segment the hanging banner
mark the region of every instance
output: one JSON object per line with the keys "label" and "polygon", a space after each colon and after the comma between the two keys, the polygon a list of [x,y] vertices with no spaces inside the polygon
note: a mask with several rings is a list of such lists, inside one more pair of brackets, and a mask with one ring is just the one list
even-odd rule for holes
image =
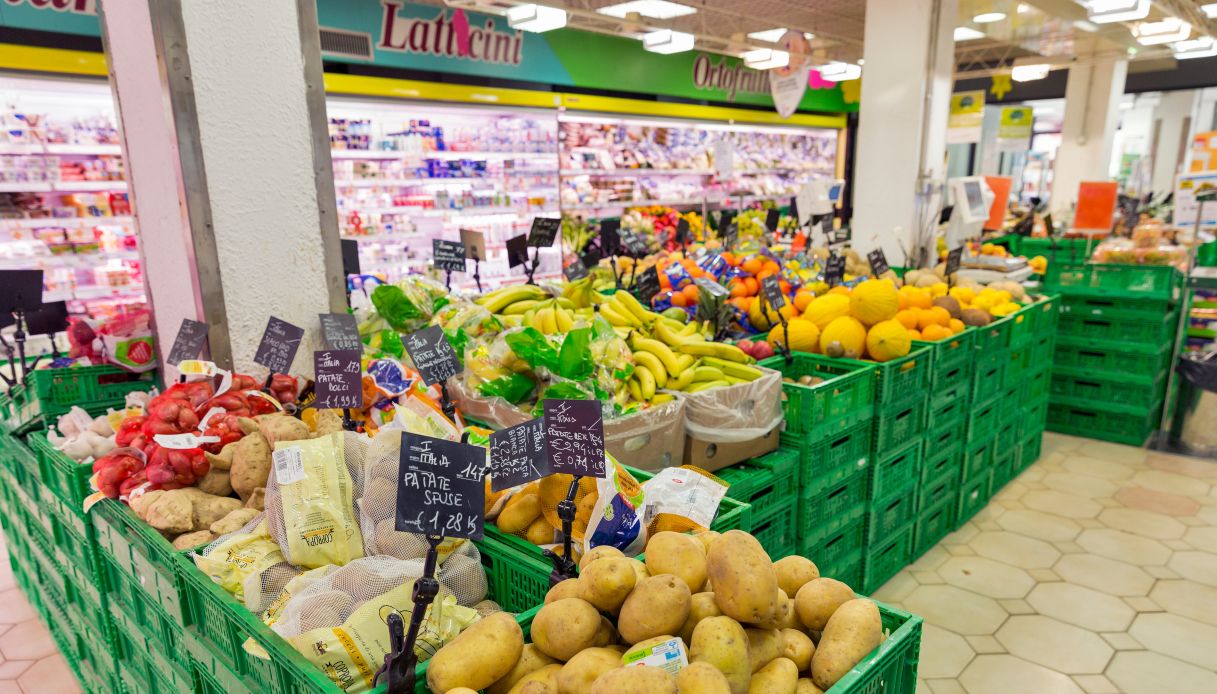
{"label": "hanging banner", "polygon": [[960,144],[975,143],[980,141],[984,115],[985,93],[982,89],[973,91],[952,93],[948,121],[947,144]]}
{"label": "hanging banner", "polygon": [[790,54],[790,62],[786,67],[770,70],[769,75],[770,89],[778,114],[784,118],[790,117],[797,109],[807,90],[810,76],[810,45],[802,32],[787,31],[778,43]]}
{"label": "hanging banner", "polygon": [[998,140],[1016,140],[1029,142],[1033,131],[1033,108],[1024,106],[1009,106],[1001,108],[998,135]]}
{"label": "hanging banner", "polygon": [[[1195,196],[1196,190],[1203,185],[1217,186],[1217,172],[1206,174],[1183,174],[1178,177],[1174,198],[1174,225],[1190,232],[1194,228],[1200,209]],[[1217,234],[1217,202],[1205,202],[1203,209],[1203,216],[1200,220],[1200,228]]]}

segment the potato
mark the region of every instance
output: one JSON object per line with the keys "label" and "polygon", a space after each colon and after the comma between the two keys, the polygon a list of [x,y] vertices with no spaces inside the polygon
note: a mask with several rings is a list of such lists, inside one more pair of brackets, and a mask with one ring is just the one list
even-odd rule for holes
{"label": "potato", "polygon": [[553,526],[542,516],[538,516],[527,528],[525,534],[525,539],[530,543],[536,545],[541,545],[550,544],[554,542],[555,535]]}
{"label": "potato", "polygon": [[879,644],[883,639],[882,625],[878,609],[872,601],[865,599],[853,599],[844,603],[833,613],[823,631],[818,645],[813,655],[811,670],[813,683],[824,690],[829,689]]}
{"label": "potato", "polygon": [[618,548],[608,545],[601,545],[592,548],[582,555],[579,560],[578,565],[579,570],[583,570],[587,566],[597,559],[605,557],[624,557],[624,555]]}
{"label": "potato", "polygon": [[824,694],[824,691],[818,687],[808,678],[799,678],[796,688],[795,694]]}
{"label": "potato", "polygon": [[498,613],[479,620],[462,632],[452,641],[440,649],[430,660],[427,670],[428,685],[432,691],[444,692],[463,686],[477,691],[487,687],[509,673],[520,658],[524,646],[522,630],[511,614]]}
{"label": "potato", "polygon": [[458,687],[449,691],[444,694],[478,694],[475,690],[470,689],[466,687]]}
{"label": "potato", "polygon": [[204,530],[183,534],[178,536],[172,543],[175,549],[182,550],[192,549],[201,545],[205,545],[210,543],[217,539],[217,535],[209,530]]}
{"label": "potato", "polygon": [[649,538],[646,548],[646,568],[651,575],[672,574],[682,579],[688,586],[691,593],[700,592],[706,580],[706,559],[704,546],[692,536],[670,531],[662,531]]}
{"label": "potato", "polygon": [[591,645],[595,647],[607,647],[616,643],[619,639],[619,635],[617,630],[611,621],[605,617],[601,615],[601,625],[596,634]]}
{"label": "potato", "polygon": [[590,521],[598,496],[593,494],[585,494],[577,503],[575,520],[586,524]]}
{"label": "potato", "polygon": [[586,694],[599,676],[610,670],[622,667],[621,654],[614,650],[606,648],[590,648],[582,651],[574,656],[563,666],[557,677],[558,688],[556,694]]}
{"label": "potato", "polygon": [[541,514],[541,508],[540,497],[534,494],[517,494],[510,499],[500,513],[496,521],[497,527],[504,532],[512,534],[525,532],[528,528]]}
{"label": "potato", "polygon": [[682,669],[677,676],[676,683],[679,694],[730,694],[731,690],[726,678],[718,669],[706,662],[695,662]]}
{"label": "potato", "polygon": [[795,607],[801,621],[809,630],[822,631],[835,611],[841,604],[854,599],[854,593],[848,585],[831,578],[819,577],[802,586],[795,598]]}
{"label": "potato", "polygon": [[706,530],[694,536],[694,537],[702,542],[704,548],[707,555],[709,554],[711,547],[720,536],[719,532]]}
{"label": "potato", "polygon": [[242,500],[248,500],[256,489],[266,487],[272,465],[272,448],[261,433],[254,432],[248,434],[238,441],[231,460],[230,475],[230,485]]}
{"label": "potato", "polygon": [[570,578],[562,581],[550,588],[545,597],[544,603],[548,604],[556,600],[567,598],[575,598],[579,597],[579,580],[576,578]]}
{"label": "potato", "polygon": [[747,691],[752,672],[750,662],[748,637],[743,627],[735,620],[725,616],[706,618],[699,623],[694,630],[689,650],[689,662],[703,662],[713,666],[721,672],[727,680],[732,694],[743,694]]}
{"label": "potato", "polygon": [[630,560],[623,557],[604,557],[590,563],[582,570],[578,579],[578,596],[604,612],[615,613],[621,608],[623,602],[635,587],[636,575]]}
{"label": "potato", "polygon": [[775,659],[759,672],[755,673],[751,680],[748,690],[749,694],[795,694],[798,678],[798,670],[794,663],[783,657]]}
{"label": "potato", "polygon": [[808,670],[815,647],[810,637],[806,634],[796,629],[787,628],[781,630],[783,642],[783,648],[781,656],[794,662],[799,672],[804,672]]}
{"label": "potato", "polygon": [[627,558],[631,566],[635,573],[635,585],[648,578],[651,576],[645,564],[641,561],[635,558]]}
{"label": "potato", "polygon": [[808,559],[797,555],[791,555],[781,559],[774,563],[774,569],[778,578],[779,587],[789,596],[796,596],[802,585],[821,576],[815,564]]}
{"label": "potato", "polygon": [[781,632],[776,629],[768,629],[746,628],[749,646],[750,667],[753,674],[758,672],[776,658],[780,657],[784,648],[784,640]]}
{"label": "potato", "polygon": [[547,681],[527,681],[522,684],[520,688],[515,688],[508,694],[553,694],[557,690],[552,689]]}
{"label": "potato", "polygon": [[543,667],[530,673],[522,678],[509,690],[507,694],[557,694],[557,677],[562,668],[562,664],[554,663]]}
{"label": "potato", "polygon": [[618,628],[624,641],[632,644],[658,635],[678,633],[689,616],[691,600],[690,592],[684,581],[670,574],[647,578],[635,587],[623,603],[618,620]]}
{"label": "potato", "polygon": [[780,629],[791,625],[791,621],[797,621],[793,602],[782,589],[778,588],[775,598],[776,608],[769,619],[757,625],[761,628],[768,629]]}
{"label": "potato", "polygon": [[777,606],[775,598],[778,590],[777,577],[769,558],[757,540],[747,533],[737,530],[731,530],[719,537],[713,544],[708,557],[708,577],[713,585],[716,602],[723,614],[744,623],[761,623],[771,618]]}
{"label": "potato", "polygon": [[544,653],[560,661],[568,660],[581,650],[592,645],[601,627],[602,619],[595,607],[583,600],[576,598],[564,598],[545,605],[534,616],[531,633],[535,645]]}
{"label": "potato", "polygon": [[713,593],[703,592],[691,596],[689,616],[679,634],[686,644],[691,643],[693,631],[699,622],[706,618],[723,615],[715,602]]}
{"label": "potato", "polygon": [[633,667],[613,669],[603,674],[593,683],[589,694],[677,694],[674,678],[661,668],[650,666],[631,666]]}
{"label": "potato", "polygon": [[510,671],[485,689],[486,694],[507,694],[513,686],[527,675],[557,661],[540,651],[534,643],[524,644],[520,657]]}

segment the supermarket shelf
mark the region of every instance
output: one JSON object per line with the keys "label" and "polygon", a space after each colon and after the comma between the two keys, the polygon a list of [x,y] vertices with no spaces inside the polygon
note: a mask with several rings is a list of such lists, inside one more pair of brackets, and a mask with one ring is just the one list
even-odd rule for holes
{"label": "supermarket shelf", "polygon": [[0,154],[23,155],[121,155],[121,145],[113,144],[76,144],[54,143],[50,144],[36,143],[0,143]]}
{"label": "supermarket shelf", "polygon": [[31,218],[0,218],[0,225],[15,226],[22,228],[86,226],[123,225],[133,223],[136,219],[132,216],[114,216],[110,217],[53,217]]}
{"label": "supermarket shelf", "polygon": [[[428,177],[393,179],[335,179],[335,186],[360,187],[385,187],[423,185],[455,185],[466,186],[473,185],[478,182],[496,183],[501,177],[500,173],[490,176],[448,177],[444,178],[436,177]],[[544,175],[553,174],[551,170],[535,171],[521,171],[505,172],[501,175]],[[556,189],[556,185],[547,187]]]}
{"label": "supermarket shelf", "polygon": [[127,191],[127,181],[40,181],[38,182],[6,182],[0,183],[0,193],[29,192],[75,192],[98,191]]}
{"label": "supermarket shelf", "polygon": [[36,267],[61,267],[86,268],[102,266],[108,261],[115,260],[139,260],[140,256],[137,251],[119,251],[105,252],[99,252],[75,254],[74,253],[16,258],[0,258],[0,267],[7,269],[22,269]]}
{"label": "supermarket shelf", "polygon": [[713,203],[714,201],[682,199],[635,200],[631,201],[614,201],[590,203],[582,203],[571,205],[565,205],[561,208],[565,211],[574,210],[607,210],[626,209],[634,207],[663,206],[700,206],[704,203]]}
{"label": "supermarket shelf", "polygon": [[0,193],[19,192],[51,192],[51,182],[45,181],[38,181],[36,182],[0,182]]}
{"label": "supermarket shelf", "polygon": [[96,287],[77,287],[73,290],[61,290],[53,292],[44,293],[43,302],[63,301],[74,301],[140,299],[145,297],[145,291],[140,288],[115,288],[98,286]]}
{"label": "supermarket shelf", "polygon": [[391,206],[387,207],[354,208],[339,210],[340,214],[349,214],[355,212],[366,214],[399,214],[417,217],[475,216],[513,214],[521,216],[530,215],[555,214],[560,212],[558,208],[532,209],[522,210],[518,208],[508,207],[478,207],[462,209],[450,209],[446,210],[430,208],[421,208],[417,206]]}
{"label": "supermarket shelf", "polygon": [[472,151],[466,152],[441,151],[419,152],[409,152],[394,150],[365,150],[335,149],[330,151],[333,159],[511,159],[557,158],[557,151],[537,153]]}
{"label": "supermarket shelf", "polygon": [[331,155],[332,159],[405,159],[410,153],[394,150],[367,150],[345,149],[331,149]]}
{"label": "supermarket shelf", "polygon": [[638,169],[622,168],[620,169],[567,169],[560,172],[563,177],[592,176],[652,176],[657,175],[680,176],[709,176],[715,174],[715,170],[707,169]]}
{"label": "supermarket shelf", "polygon": [[360,243],[367,243],[371,244],[389,242],[400,240],[409,240],[430,235],[420,231],[413,231],[411,232],[402,232],[386,233],[366,235],[345,235],[341,237],[344,239],[354,240]]}

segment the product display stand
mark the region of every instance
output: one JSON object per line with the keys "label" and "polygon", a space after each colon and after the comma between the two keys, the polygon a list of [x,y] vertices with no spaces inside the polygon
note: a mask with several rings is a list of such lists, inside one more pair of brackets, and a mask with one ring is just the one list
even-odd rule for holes
{"label": "product display stand", "polygon": [[438,559],[438,546],[443,540],[442,536],[428,535],[427,540],[429,546],[424,564],[423,575],[415,580],[412,593],[413,606],[408,630],[404,630],[404,621],[399,613],[391,612],[387,620],[390,636],[390,651],[385,657],[384,664],[374,677],[374,684],[379,684],[381,675],[386,675],[386,694],[407,694],[415,690],[415,669],[417,662],[414,647],[427,610],[438,594],[439,584],[434,575]]}
{"label": "product display stand", "polygon": [[479,294],[480,293],[484,292],[481,280],[480,270],[481,260],[475,247],[469,250],[475,265],[475,269],[473,275]]}
{"label": "product display stand", "polygon": [[557,504],[556,510],[562,525],[562,539],[563,551],[561,555],[551,550],[544,550],[543,554],[554,564],[554,570],[550,577],[550,584],[554,585],[569,578],[575,578],[577,574],[577,566],[572,557],[572,528],[576,513],[575,497],[582,476],[575,476],[570,485],[566,498]]}
{"label": "product display stand", "polygon": [[442,394],[441,406],[443,413],[450,419],[454,418],[456,408],[454,403],[451,400],[449,392],[445,380],[439,384],[441,388],[441,396]]}

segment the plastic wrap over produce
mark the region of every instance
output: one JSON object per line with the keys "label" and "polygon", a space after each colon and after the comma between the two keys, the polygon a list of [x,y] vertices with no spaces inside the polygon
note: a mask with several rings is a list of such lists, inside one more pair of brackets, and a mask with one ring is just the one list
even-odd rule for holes
{"label": "plastic wrap over produce", "polygon": [[754,381],[701,391],[686,395],[685,424],[688,435],[707,442],[722,443],[744,442],[765,436],[782,422],[783,414],[781,407],[781,373],[773,370],[761,368],[765,374]]}
{"label": "plastic wrap over produce", "polygon": [[501,428],[506,428],[533,419],[532,415],[517,407],[501,397],[483,397],[460,376],[451,380],[449,384],[449,395],[464,416]]}
{"label": "plastic wrap over produce", "polygon": [[636,468],[651,471],[681,466],[683,462],[686,432],[685,425],[686,402],[682,393],[675,400],[627,416],[604,420],[606,450],[614,457]]}

